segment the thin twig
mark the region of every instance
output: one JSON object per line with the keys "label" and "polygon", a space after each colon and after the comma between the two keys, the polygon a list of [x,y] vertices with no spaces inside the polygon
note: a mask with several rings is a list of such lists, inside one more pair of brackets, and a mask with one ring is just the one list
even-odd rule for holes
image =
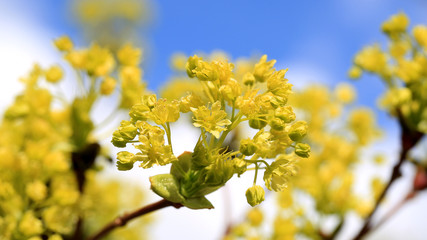
{"label": "thin twig", "polygon": [[143,207],[132,212],[118,217],[111,222],[104,226],[100,231],[88,238],[88,240],[97,240],[104,236],[116,228],[124,226],[131,220],[144,215],[155,211],[166,207],[172,206],[176,208],[180,208],[184,205],[178,203],[174,203],[164,199],[163,199],[159,201]]}
{"label": "thin twig", "polygon": [[399,122],[401,129],[401,151],[398,162],[396,164],[393,168],[392,174],[389,181],[376,201],[374,208],[365,220],[364,225],[354,239],[355,240],[359,240],[371,230],[371,223],[373,216],[377,211],[379,207],[386,195],[388,191],[391,186],[397,179],[401,177],[401,173],[400,169],[402,165],[407,157],[408,152],[414,147],[423,136],[423,133],[416,131],[412,130],[407,126],[403,117],[398,110],[398,116]]}
{"label": "thin twig", "polygon": [[380,220],[378,222],[375,226],[371,227],[371,231],[378,229],[381,225],[382,225],[401,209],[404,205],[416,196],[416,192],[415,191],[411,191],[407,196],[396,205]]}

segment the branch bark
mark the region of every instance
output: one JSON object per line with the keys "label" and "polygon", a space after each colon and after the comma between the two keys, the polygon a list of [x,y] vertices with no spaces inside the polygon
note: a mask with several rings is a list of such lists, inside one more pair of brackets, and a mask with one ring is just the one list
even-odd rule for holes
{"label": "branch bark", "polygon": [[401,150],[398,162],[397,162],[393,168],[392,174],[389,181],[376,201],[374,208],[365,220],[364,225],[354,239],[355,240],[359,240],[367,234],[372,228],[371,224],[373,216],[377,211],[380,205],[384,199],[389,189],[396,180],[401,177],[401,166],[405,161],[407,157],[408,153],[418,142],[423,136],[423,133],[416,131],[410,129],[406,124],[401,114],[398,115],[399,122],[401,129]]}
{"label": "branch bark", "polygon": [[174,203],[164,199],[163,199],[159,201],[143,207],[132,212],[118,217],[111,222],[104,226],[100,231],[88,238],[88,240],[97,240],[106,235],[116,228],[124,226],[131,220],[144,215],[155,211],[166,207],[172,206],[178,209],[179,208],[183,206],[183,205],[178,203]]}

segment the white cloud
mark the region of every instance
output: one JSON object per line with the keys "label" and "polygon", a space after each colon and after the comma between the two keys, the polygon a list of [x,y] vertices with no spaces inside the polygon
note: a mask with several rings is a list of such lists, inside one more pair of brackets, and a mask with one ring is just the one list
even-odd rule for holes
{"label": "white cloud", "polygon": [[22,89],[22,84],[17,80],[21,77],[26,75],[35,62],[47,65],[53,62],[57,57],[51,44],[52,38],[52,34],[47,31],[33,19],[28,15],[23,15],[18,12],[8,11],[13,9],[1,5],[0,18],[0,29],[2,29],[0,39],[0,71],[1,75],[0,82],[1,86],[0,91],[0,112],[3,113],[6,107],[13,101],[13,97]]}

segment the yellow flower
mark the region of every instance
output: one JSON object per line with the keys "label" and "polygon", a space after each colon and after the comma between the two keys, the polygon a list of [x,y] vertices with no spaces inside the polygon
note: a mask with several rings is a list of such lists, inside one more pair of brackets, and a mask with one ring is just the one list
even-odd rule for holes
{"label": "yellow flower", "polygon": [[71,40],[68,36],[62,36],[54,40],[54,45],[59,49],[57,50],[64,51],[68,51],[72,50],[73,46],[73,42]]}
{"label": "yellow flower", "polygon": [[122,108],[130,108],[134,105],[140,102],[141,96],[144,93],[145,87],[141,79],[142,77],[142,71],[140,68],[133,66],[126,66],[120,69],[119,74],[121,81],[121,88],[122,92],[120,106]]}
{"label": "yellow flower", "polygon": [[114,78],[110,77],[106,77],[101,83],[100,88],[100,93],[103,95],[110,95],[114,90],[116,86],[117,82]]}
{"label": "yellow flower", "polygon": [[387,34],[397,34],[405,32],[409,24],[409,20],[405,13],[400,13],[390,17],[387,21],[384,22],[382,26],[382,31],[386,33]]}
{"label": "yellow flower", "polygon": [[398,65],[395,70],[396,75],[406,83],[409,83],[419,81],[421,76],[422,67],[418,62],[414,61],[410,61],[402,59],[398,61]]}
{"label": "yellow flower", "polygon": [[258,208],[251,208],[247,214],[247,218],[252,226],[260,226],[263,220],[263,212]]}
{"label": "yellow flower", "polygon": [[66,207],[55,205],[43,209],[42,216],[43,221],[45,224],[46,228],[57,233],[64,234],[70,234],[73,230],[73,228],[77,219],[77,216],[73,207]]}
{"label": "yellow flower", "polygon": [[354,88],[350,85],[349,84],[341,83],[335,89],[335,94],[338,100],[339,101],[345,104],[348,104],[354,101],[356,93],[355,92]]}
{"label": "yellow flower", "polygon": [[195,75],[199,80],[204,81],[216,81],[218,78],[218,72],[215,65],[209,63],[204,61],[199,61],[196,68],[193,71]]}
{"label": "yellow flower", "polygon": [[203,105],[203,102],[199,96],[193,93],[190,94],[184,97],[182,97],[179,103],[179,108],[182,113],[186,113],[192,110],[190,109],[192,108],[196,108]]}
{"label": "yellow flower", "polygon": [[223,126],[226,126],[231,124],[230,120],[226,118],[227,114],[225,111],[221,110],[221,103],[217,101],[212,105],[210,110],[206,106],[202,106],[197,108],[190,108],[194,115],[193,119],[194,121],[193,125],[204,129],[212,134],[217,138],[219,138],[221,132],[227,129]]}
{"label": "yellow flower", "polygon": [[137,48],[133,48],[132,44],[126,44],[118,50],[117,55],[120,64],[127,66],[136,66],[140,63],[141,59],[141,53],[142,55],[141,49]]}
{"label": "yellow flower", "polygon": [[248,116],[252,116],[256,115],[259,111],[260,110],[260,106],[256,103],[255,98],[258,92],[258,90],[251,90],[246,92],[243,96],[239,96],[236,100],[236,104],[237,106],[244,115]]}
{"label": "yellow flower", "polygon": [[138,153],[133,156],[132,161],[141,161],[141,168],[149,168],[155,165],[165,165],[177,160],[178,159],[174,156],[170,145],[165,145],[164,137],[165,133],[162,129],[156,126],[152,126],[145,122],[139,122],[138,128],[139,128],[141,132],[138,139],[141,144],[135,146],[135,148],[141,151],[141,153]]}
{"label": "yellow flower", "polygon": [[63,71],[62,70],[59,66],[55,65],[56,66],[51,66],[45,73],[46,80],[47,80],[48,82],[55,83],[62,79],[63,75]]}
{"label": "yellow flower", "polygon": [[190,56],[187,61],[186,66],[186,71],[189,77],[192,78],[196,76],[196,73],[194,72],[197,67],[202,60],[202,58],[201,58],[196,55],[192,56]]}
{"label": "yellow flower", "polygon": [[18,227],[19,231],[25,236],[29,237],[30,236],[39,234],[43,233],[43,226],[42,221],[35,217],[33,212],[31,211],[27,211],[22,217]]}
{"label": "yellow flower", "polygon": [[375,46],[369,46],[362,49],[356,56],[354,60],[354,63],[358,66],[369,72],[378,73],[383,73],[386,67],[387,62],[387,58],[384,52],[383,53],[378,45],[373,45]]}
{"label": "yellow flower", "polygon": [[396,59],[400,59],[405,56],[405,55],[411,47],[411,46],[410,42],[402,40],[396,40],[398,41],[393,41],[391,42],[389,50],[392,57],[393,57]]}
{"label": "yellow flower", "polygon": [[248,72],[244,74],[242,78],[242,81],[244,85],[252,86],[255,82],[256,80],[253,74],[249,72]]}
{"label": "yellow flower", "polygon": [[86,58],[85,67],[89,74],[90,75],[100,76],[104,76],[111,72],[114,68],[115,64],[114,58],[108,48],[103,48],[96,44],[93,44],[89,49],[87,53]]}
{"label": "yellow flower", "polygon": [[257,82],[265,82],[268,76],[270,76],[273,72],[274,71],[273,67],[276,62],[276,60],[271,60],[267,62],[267,55],[263,55],[259,61],[260,62],[256,63],[254,69],[253,74]]}
{"label": "yellow flower", "polygon": [[172,55],[170,62],[171,68],[178,71],[185,71],[186,69],[187,58],[185,54],[180,53],[176,53]]}
{"label": "yellow flower", "polygon": [[415,39],[418,43],[420,45],[425,48],[427,48],[427,27],[422,25],[418,25],[413,28],[413,35]]}
{"label": "yellow flower", "polygon": [[283,97],[287,99],[288,95],[291,93],[291,89],[292,85],[288,83],[288,81],[285,77],[285,75],[288,70],[289,69],[284,69],[286,70],[282,70],[276,71],[270,75],[267,79],[267,86],[268,90],[272,92],[275,95]]}
{"label": "yellow flower", "polygon": [[264,177],[263,177],[266,186],[269,190],[273,190],[277,192],[284,190],[287,186],[290,177],[295,176],[297,172],[295,164],[292,159],[283,154],[278,156],[274,162],[268,167],[264,173]]}
{"label": "yellow flower", "polygon": [[29,183],[26,187],[26,193],[32,200],[36,201],[40,201],[46,198],[47,194],[47,188],[45,184],[44,184],[40,181],[35,181],[31,183]]}
{"label": "yellow flower", "polygon": [[362,73],[363,72],[361,68],[357,66],[353,66],[353,68],[352,66],[348,72],[348,74],[349,78],[353,79],[357,79],[361,77]]}
{"label": "yellow flower", "polygon": [[371,110],[362,108],[352,111],[349,118],[349,126],[353,131],[357,138],[358,142],[362,145],[366,145],[374,139],[380,136],[380,132],[377,127],[375,123],[375,117]]}
{"label": "yellow flower", "polygon": [[169,102],[165,99],[159,99],[156,103],[151,111],[152,111],[152,120],[157,124],[161,125],[169,122],[173,122],[177,121],[180,115],[179,110],[179,102],[175,101]]}
{"label": "yellow flower", "polygon": [[241,87],[239,83],[235,80],[234,79],[230,79],[226,84],[222,85],[219,89],[219,91],[225,100],[229,102],[233,102],[241,93]]}

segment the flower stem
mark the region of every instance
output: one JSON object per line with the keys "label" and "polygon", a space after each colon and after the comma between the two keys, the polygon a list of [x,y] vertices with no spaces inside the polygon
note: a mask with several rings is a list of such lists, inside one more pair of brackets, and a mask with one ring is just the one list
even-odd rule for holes
{"label": "flower stem", "polygon": [[178,203],[174,203],[164,199],[163,199],[159,201],[143,207],[132,212],[118,217],[111,222],[106,225],[98,232],[87,239],[88,240],[97,240],[104,236],[113,230],[119,227],[125,226],[129,221],[133,219],[163,208],[171,206],[178,208],[182,207],[182,205]]}

